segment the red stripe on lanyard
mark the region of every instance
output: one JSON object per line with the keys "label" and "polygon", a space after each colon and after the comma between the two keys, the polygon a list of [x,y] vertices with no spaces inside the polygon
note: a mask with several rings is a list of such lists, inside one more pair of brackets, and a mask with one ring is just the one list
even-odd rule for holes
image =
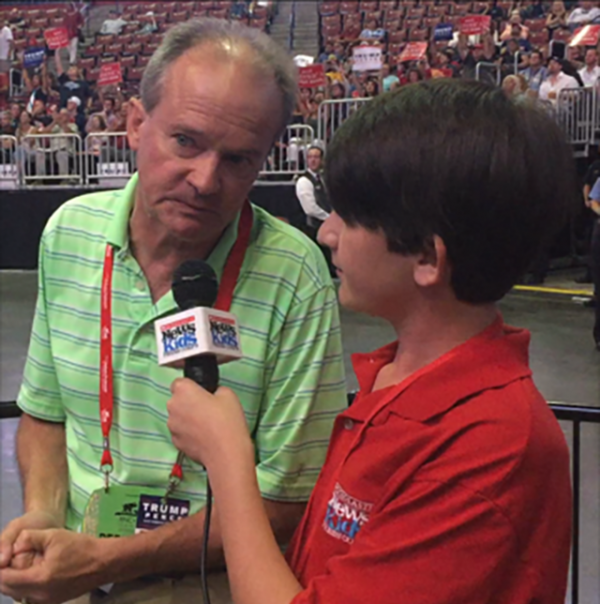
{"label": "red stripe on lanyard", "polygon": [[[100,377],[100,417],[103,440],[103,451],[101,463],[101,469],[105,475],[105,490],[109,487],[109,476],[113,469],[113,461],[110,449],[110,442],[109,438],[113,419],[114,398],[113,389],[112,340],[112,312],[111,308],[112,288],[112,276],[114,261],[114,249],[110,244],[106,247],[104,263],[101,297]],[[239,223],[237,238],[229,254],[224,267],[217,298],[214,307],[219,310],[228,312],[231,306],[234,293],[250,238],[253,220],[253,212],[250,204],[247,200],[243,206]],[[183,472],[180,464],[174,464],[170,477],[178,482],[183,479]]]}

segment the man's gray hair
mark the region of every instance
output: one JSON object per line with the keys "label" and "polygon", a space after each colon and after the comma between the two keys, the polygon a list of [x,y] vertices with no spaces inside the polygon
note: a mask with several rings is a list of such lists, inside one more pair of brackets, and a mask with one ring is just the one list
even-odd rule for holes
{"label": "man's gray hair", "polygon": [[238,45],[246,45],[254,55],[249,58],[259,69],[270,71],[283,97],[284,122],[282,128],[289,123],[295,107],[297,94],[297,68],[288,53],[266,34],[257,29],[248,27],[237,22],[213,18],[192,19],[192,20],[176,25],[169,29],[160,45],[151,58],[144,72],[141,83],[141,100],[146,111],[151,112],[160,102],[164,77],[168,67],[187,51],[203,44],[212,44],[216,47],[222,46],[226,48]]}

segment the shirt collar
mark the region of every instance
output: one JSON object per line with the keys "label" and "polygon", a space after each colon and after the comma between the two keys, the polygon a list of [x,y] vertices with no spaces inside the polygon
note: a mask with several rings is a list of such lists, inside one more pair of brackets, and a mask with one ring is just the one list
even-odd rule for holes
{"label": "shirt collar", "polygon": [[[106,235],[107,243],[121,251],[127,250],[129,246],[129,220],[134,206],[136,189],[139,178],[136,172],[128,182],[124,189],[114,194],[121,196]],[[237,237],[240,214],[239,212],[233,221],[227,226],[216,245],[211,252],[207,261],[215,271],[219,280],[220,280],[229,253]],[[252,231],[251,240],[255,237],[255,222]]]}
{"label": "shirt collar", "polygon": [[[532,376],[528,361],[529,331],[505,326],[499,315],[488,328],[409,377],[396,387],[397,395],[390,401],[389,410],[403,417],[417,421],[424,421],[446,412],[460,401],[483,391],[502,386],[522,378]],[[352,355],[352,362],[362,392],[370,392],[378,372],[385,365],[393,360],[398,344],[394,342],[372,353]]]}

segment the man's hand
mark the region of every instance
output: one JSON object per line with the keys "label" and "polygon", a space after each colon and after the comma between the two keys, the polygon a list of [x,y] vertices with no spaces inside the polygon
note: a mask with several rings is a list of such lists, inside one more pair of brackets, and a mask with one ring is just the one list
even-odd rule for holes
{"label": "man's hand", "polygon": [[18,601],[24,598],[36,604],[58,604],[79,597],[104,583],[103,569],[106,558],[101,544],[103,540],[61,529],[49,529],[45,530],[23,530],[13,547],[16,560],[23,556],[27,557],[29,566],[24,569],[10,567],[0,570],[0,592]]}
{"label": "man's hand", "polygon": [[[15,563],[13,559],[15,555],[14,546],[23,530],[36,530],[43,529],[60,528],[61,525],[57,519],[49,513],[40,511],[31,511],[11,521],[0,535],[0,569],[8,567]],[[22,568],[24,562],[22,558],[18,563]]]}
{"label": "man's hand", "polygon": [[194,461],[204,464],[209,471],[214,470],[213,463],[226,464],[254,459],[254,451],[242,406],[234,392],[221,386],[213,396],[189,379],[179,378],[172,383],[171,390],[173,395],[166,405],[169,413],[168,427],[171,432],[174,445]]}

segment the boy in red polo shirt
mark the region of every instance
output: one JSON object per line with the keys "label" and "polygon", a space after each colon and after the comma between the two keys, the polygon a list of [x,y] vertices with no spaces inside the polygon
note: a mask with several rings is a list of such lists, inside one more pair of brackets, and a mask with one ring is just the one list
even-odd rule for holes
{"label": "boy in red polo shirt", "polygon": [[532,381],[528,360],[529,333],[505,326],[495,306],[563,223],[576,190],[571,154],[554,122],[532,106],[512,104],[501,91],[476,82],[438,80],[416,84],[377,98],[343,124],[329,148],[325,178],[335,211],[320,229],[319,240],[330,247],[340,278],[339,301],[348,308],[387,319],[397,332],[397,341],[373,353],[352,357],[361,390],[353,404],[336,422],[327,459],[303,518],[284,559],[272,534],[256,483],[253,448],[241,407],[232,391],[222,388],[213,397],[188,380],[176,380],[169,406],[169,424],[176,447],[206,466],[213,487],[219,528],[212,537],[222,540],[235,604],[484,604],[564,604],[571,537],[571,498],[568,449],[556,420]]}

